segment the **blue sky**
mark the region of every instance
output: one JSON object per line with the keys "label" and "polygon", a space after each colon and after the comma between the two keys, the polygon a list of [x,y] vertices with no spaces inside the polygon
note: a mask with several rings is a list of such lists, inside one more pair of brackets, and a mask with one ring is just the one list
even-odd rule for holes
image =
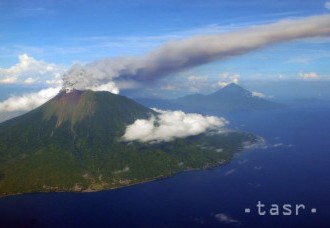
{"label": "blue sky", "polygon": [[[284,1],[278,0],[268,0],[266,4],[264,0],[186,1],[154,1],[150,0],[130,1],[99,1],[95,2],[87,1],[53,1],[47,0],[33,1],[1,0],[0,5],[0,19],[1,63],[1,67],[8,67],[16,62],[17,54],[26,53],[36,58],[55,63],[70,64],[75,61],[90,61],[107,56],[114,56],[132,54],[140,54],[160,43],[166,41],[172,37],[189,35],[207,30],[215,32],[232,28],[274,21],[279,19],[291,17],[299,17],[327,13],[324,0],[288,0]],[[143,40],[137,43],[136,38]]]}
{"label": "blue sky", "polygon": [[[120,1],[77,1],[33,0],[29,1],[17,0],[1,0],[0,5],[0,69],[9,69],[17,64],[19,55],[25,54],[36,61],[42,62],[38,69],[51,66],[57,69],[38,76],[38,80],[34,80],[33,75],[25,75],[18,85],[25,81],[30,87],[35,86],[46,87],[45,81],[50,79],[56,74],[61,74],[74,63],[85,63],[108,57],[142,55],[163,43],[173,40],[183,39],[195,35],[201,35],[239,30],[246,27],[274,22],[282,19],[297,18],[330,13],[325,0],[249,0],[199,1],[195,0],[185,1],[160,1],[156,0]],[[291,42],[270,47],[224,61],[215,62],[177,73],[173,77],[162,80],[159,85],[145,90],[152,95],[161,95],[165,93],[174,96],[195,92],[210,92],[210,87],[201,83],[199,88],[193,88],[187,81],[187,77],[208,77],[207,83],[215,83],[222,74],[239,75],[240,82],[249,81],[256,81],[301,80],[308,76],[316,74],[318,80],[328,80],[330,76],[330,70],[328,66],[330,58],[330,38],[317,39]],[[187,87],[174,90],[174,83],[186,83]],[[4,80],[6,85],[18,80]]]}

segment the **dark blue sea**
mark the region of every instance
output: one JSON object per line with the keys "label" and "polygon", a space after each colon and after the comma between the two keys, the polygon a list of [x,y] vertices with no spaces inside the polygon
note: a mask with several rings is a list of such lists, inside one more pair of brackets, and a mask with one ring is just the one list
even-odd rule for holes
{"label": "dark blue sea", "polygon": [[[237,155],[228,165],[208,170],[184,172],[169,178],[118,189],[93,193],[37,193],[0,198],[0,227],[7,227],[151,227],[330,227],[330,104],[323,104],[306,107],[291,107],[283,110],[229,114],[224,116],[231,122],[231,127],[254,133],[266,139],[266,144],[258,148],[245,150]],[[288,204],[292,206],[292,215],[283,215],[283,204]],[[269,215],[273,204],[279,205],[279,215]],[[259,215],[256,206],[258,201],[265,205],[262,209],[267,215]],[[303,204],[306,209],[299,209],[299,215],[295,215],[295,205]],[[249,208],[251,213],[245,213],[245,208]],[[312,213],[311,209],[316,209],[316,213]]]}

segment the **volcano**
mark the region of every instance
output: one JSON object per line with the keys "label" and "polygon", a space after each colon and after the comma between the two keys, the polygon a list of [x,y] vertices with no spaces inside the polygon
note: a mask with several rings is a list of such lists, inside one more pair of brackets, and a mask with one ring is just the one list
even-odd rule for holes
{"label": "volcano", "polygon": [[62,91],[55,97],[41,106],[21,116],[12,119],[0,124],[0,194],[5,195],[32,192],[63,191],[91,191],[114,188],[151,180],[173,174],[183,170],[210,167],[227,162],[235,153],[242,149],[242,143],[248,141],[254,141],[255,137],[250,133],[230,132],[223,134],[203,134],[161,143],[124,142],[121,138],[125,132],[126,126],[131,124],[138,119],[145,119],[158,115],[158,113],[126,97],[106,92],[101,92],[73,90],[69,93]]}

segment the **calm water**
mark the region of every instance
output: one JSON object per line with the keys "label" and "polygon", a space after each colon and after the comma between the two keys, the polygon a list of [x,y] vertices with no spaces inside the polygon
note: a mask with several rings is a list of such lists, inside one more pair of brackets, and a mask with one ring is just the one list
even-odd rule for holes
{"label": "calm water", "polygon": [[[268,147],[245,151],[236,156],[230,164],[210,170],[196,171],[181,173],[171,178],[150,182],[116,190],[82,194],[64,193],[32,194],[2,198],[0,202],[0,222],[1,226],[54,227],[90,226],[105,227],[216,227],[228,226],[235,227],[291,227],[298,226],[330,227],[330,177],[330,106],[323,105],[306,108],[292,108],[278,111],[251,113],[242,113],[234,115],[226,116],[231,122],[233,127],[237,127],[242,130],[253,132],[265,138]],[[259,200],[265,204],[269,212],[270,204],[304,204],[307,209],[299,215],[283,216],[257,215],[256,204]],[[245,208],[251,208],[251,214],[244,213]],[[313,214],[310,208],[316,208],[317,212]]]}

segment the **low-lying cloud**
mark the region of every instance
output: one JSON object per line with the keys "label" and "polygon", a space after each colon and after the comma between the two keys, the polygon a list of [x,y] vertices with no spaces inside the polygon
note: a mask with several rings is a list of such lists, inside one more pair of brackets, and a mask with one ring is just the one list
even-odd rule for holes
{"label": "low-lying cloud", "polygon": [[320,79],[319,75],[315,72],[310,72],[308,73],[300,73],[299,75],[300,79],[305,80],[316,80]]}
{"label": "low-lying cloud", "polygon": [[217,213],[219,214],[215,214],[214,217],[215,219],[221,223],[230,224],[240,224],[241,222],[239,220],[235,219],[228,215],[224,213]]}
{"label": "low-lying cloud", "polygon": [[[11,96],[7,99],[3,101],[0,101],[0,112],[10,112],[23,111],[23,112],[32,110],[33,109],[38,107],[57,95],[61,89],[61,87],[51,87],[49,88],[43,89],[37,92],[27,93],[17,96]],[[90,87],[86,88],[94,91],[106,91],[114,93],[114,94],[118,94],[119,92],[118,88],[115,86],[113,82],[109,82],[109,83],[98,86],[97,86]]]}
{"label": "low-lying cloud", "polygon": [[28,111],[37,107],[43,104],[52,98],[57,95],[61,88],[59,87],[55,87],[57,88],[50,88],[44,89],[38,92],[24,94],[20,96],[12,96],[8,98],[8,99],[1,102],[0,103],[0,112],[24,111]]}
{"label": "low-lying cloud", "polygon": [[252,95],[253,97],[266,98],[266,95],[260,92],[254,91],[252,91]]}
{"label": "low-lying cloud", "polygon": [[330,15],[322,15],[298,19],[284,20],[270,24],[261,26],[257,26],[240,31],[221,34],[198,36],[178,41],[169,42],[140,57],[115,58],[105,59],[88,64],[84,66],[76,65],[68,72],[63,77],[64,83],[64,87],[73,87],[79,89],[105,84],[111,81],[123,80],[128,81],[137,81],[143,83],[154,81],[177,72],[190,68],[215,61],[222,60],[238,56],[272,45],[299,39],[317,37],[324,37],[330,35]]}
{"label": "low-lying cloud", "polygon": [[11,84],[16,82],[17,81],[17,77],[15,76],[10,76],[6,77],[0,78],[0,84]]}
{"label": "low-lying cloud", "polygon": [[176,138],[183,138],[189,136],[197,135],[211,130],[219,130],[229,123],[223,118],[212,116],[204,116],[199,114],[189,113],[185,113],[181,111],[165,111],[157,109],[153,109],[158,112],[159,112],[159,116],[153,116],[148,119],[140,119],[136,120],[133,124],[127,126],[125,133],[121,138],[125,141],[155,142],[170,141]]}

